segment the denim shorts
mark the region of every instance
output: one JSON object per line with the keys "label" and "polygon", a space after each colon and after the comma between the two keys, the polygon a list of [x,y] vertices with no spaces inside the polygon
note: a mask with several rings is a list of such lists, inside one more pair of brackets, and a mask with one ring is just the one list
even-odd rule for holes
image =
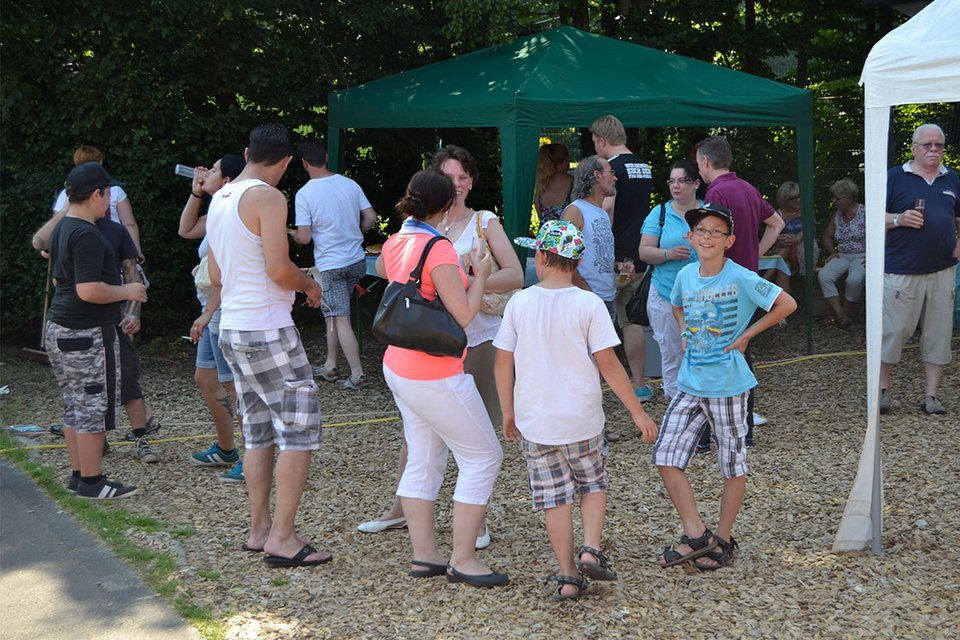
{"label": "denim shorts", "polygon": [[197,369],[217,369],[218,381],[222,383],[233,381],[234,377],[228,362],[225,358],[219,343],[219,333],[212,330],[209,324],[204,330],[197,344],[197,352],[195,365]]}

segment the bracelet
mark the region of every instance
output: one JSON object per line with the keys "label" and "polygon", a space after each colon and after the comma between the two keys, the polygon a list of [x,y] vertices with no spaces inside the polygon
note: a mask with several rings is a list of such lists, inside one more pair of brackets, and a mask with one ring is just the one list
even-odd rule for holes
{"label": "bracelet", "polygon": [[191,195],[196,198],[202,200],[203,198],[203,194],[198,195],[195,193],[191,191]]}
{"label": "bracelet", "polygon": [[663,250],[664,252],[664,262],[669,261],[668,256],[668,250]]}
{"label": "bracelet", "polygon": [[900,215],[901,214],[895,214],[893,218],[893,223],[895,227],[899,227],[900,225],[899,221]]}

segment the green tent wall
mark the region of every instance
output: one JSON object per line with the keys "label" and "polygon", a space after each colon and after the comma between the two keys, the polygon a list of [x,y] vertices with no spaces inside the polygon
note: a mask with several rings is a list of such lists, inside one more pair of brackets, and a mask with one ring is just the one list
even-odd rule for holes
{"label": "green tent wall", "polygon": [[[813,210],[813,147],[812,92],[700,61],[566,27],[561,27],[371,82],[329,95],[328,144],[331,166],[336,170],[340,152],[340,132],[348,128],[425,128],[498,127],[500,133],[505,229],[510,237],[526,235],[534,187],[536,159],[542,127],[588,127],[598,115],[614,114],[628,127],[792,126],[797,131],[798,180],[801,188],[808,274],[812,274]],[[807,300],[812,298],[812,277],[807,277]],[[808,337],[808,350],[812,350],[812,338]]]}

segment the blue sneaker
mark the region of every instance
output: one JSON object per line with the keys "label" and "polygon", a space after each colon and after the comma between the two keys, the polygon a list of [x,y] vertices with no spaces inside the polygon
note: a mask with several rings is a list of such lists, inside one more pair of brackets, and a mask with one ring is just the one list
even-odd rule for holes
{"label": "blue sneaker", "polygon": [[208,466],[228,466],[233,465],[240,461],[239,451],[235,448],[232,452],[226,452],[221,449],[215,441],[208,450],[192,454],[191,459],[192,463]]}
{"label": "blue sneaker", "polygon": [[654,395],[654,391],[652,387],[648,384],[642,387],[635,389],[635,394],[638,399],[641,403],[647,402],[653,399]]}
{"label": "blue sneaker", "polygon": [[245,482],[243,471],[243,464],[241,459],[233,468],[219,476],[220,481],[233,483],[237,482],[241,483]]}

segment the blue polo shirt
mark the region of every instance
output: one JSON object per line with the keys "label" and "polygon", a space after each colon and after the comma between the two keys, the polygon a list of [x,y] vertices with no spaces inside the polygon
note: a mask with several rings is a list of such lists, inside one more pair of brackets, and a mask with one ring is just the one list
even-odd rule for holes
{"label": "blue polo shirt", "polygon": [[960,180],[956,173],[942,165],[938,176],[930,183],[911,170],[909,163],[888,170],[886,212],[900,213],[915,206],[917,199],[925,199],[924,224],[920,229],[897,227],[886,230],[885,273],[916,275],[934,273],[950,267],[957,263],[952,254],[957,241],[956,221],[960,214]]}

